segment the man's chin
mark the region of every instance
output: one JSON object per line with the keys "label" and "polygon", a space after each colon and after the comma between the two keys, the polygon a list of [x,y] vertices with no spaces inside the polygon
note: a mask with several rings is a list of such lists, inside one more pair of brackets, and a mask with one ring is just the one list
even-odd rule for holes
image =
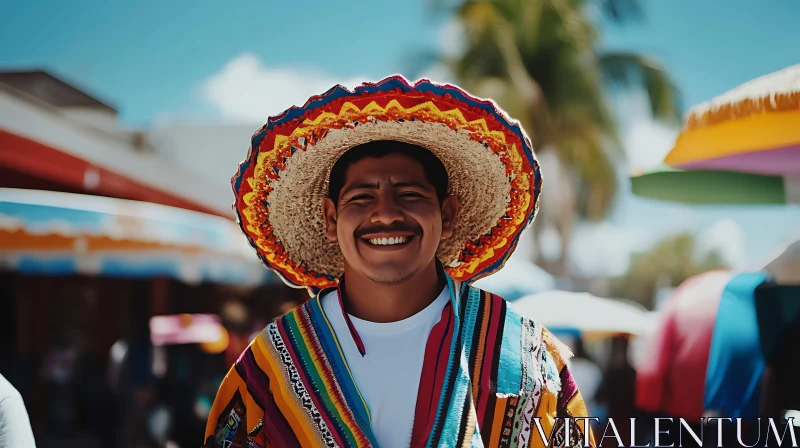
{"label": "man's chin", "polygon": [[411,279],[414,275],[414,271],[410,271],[404,265],[404,269],[394,269],[388,268],[371,270],[370,272],[364,273],[366,277],[373,282],[385,286],[394,286],[402,284]]}

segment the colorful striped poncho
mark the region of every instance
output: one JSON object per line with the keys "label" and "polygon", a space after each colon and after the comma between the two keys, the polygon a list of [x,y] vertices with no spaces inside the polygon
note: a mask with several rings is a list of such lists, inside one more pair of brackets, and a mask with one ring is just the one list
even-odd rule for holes
{"label": "colorful striped poncho", "polygon": [[[584,446],[585,435],[594,446],[588,425],[574,417],[587,417],[585,405],[554,337],[538,323],[520,315],[500,297],[448,278],[451,299],[428,339],[415,412],[411,446],[416,447],[539,447]],[[204,447],[378,447],[370,426],[370,413],[351,375],[337,338],[351,335],[335,335],[320,302],[323,292],[314,299],[268,325],[243,353],[222,382],[208,420]],[[565,423],[571,433],[568,446],[565,439]]]}

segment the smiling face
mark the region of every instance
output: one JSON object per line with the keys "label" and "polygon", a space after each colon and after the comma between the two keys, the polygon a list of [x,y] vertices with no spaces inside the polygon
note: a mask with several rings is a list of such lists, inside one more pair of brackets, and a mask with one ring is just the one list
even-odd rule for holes
{"label": "smiling face", "polygon": [[457,199],[453,196],[447,196],[440,202],[436,189],[426,175],[422,163],[414,158],[401,153],[391,153],[378,157],[367,157],[354,162],[347,167],[342,186],[335,203],[333,198],[325,198],[323,205],[327,237],[332,241],[337,241],[345,260],[345,271],[360,274],[377,283],[388,285],[403,283],[422,270],[433,265],[437,249],[441,240],[452,236],[452,227],[457,209]]}

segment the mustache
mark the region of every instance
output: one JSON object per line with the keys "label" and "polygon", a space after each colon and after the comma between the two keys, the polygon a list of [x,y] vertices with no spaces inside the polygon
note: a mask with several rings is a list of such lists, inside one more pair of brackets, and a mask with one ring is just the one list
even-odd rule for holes
{"label": "mustache", "polygon": [[417,235],[421,234],[421,229],[417,226],[405,223],[399,223],[388,226],[367,226],[360,228],[355,231],[355,235],[358,239],[364,236],[364,235],[378,233],[403,232],[408,232]]}

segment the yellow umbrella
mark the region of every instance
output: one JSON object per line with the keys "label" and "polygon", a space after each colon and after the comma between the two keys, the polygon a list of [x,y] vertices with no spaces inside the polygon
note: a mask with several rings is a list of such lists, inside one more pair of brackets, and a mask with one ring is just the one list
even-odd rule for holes
{"label": "yellow umbrella", "polygon": [[688,170],[722,170],[791,177],[800,176],[800,64],[752,80],[691,109],[674,147],[664,160],[666,164],[676,168]]}

